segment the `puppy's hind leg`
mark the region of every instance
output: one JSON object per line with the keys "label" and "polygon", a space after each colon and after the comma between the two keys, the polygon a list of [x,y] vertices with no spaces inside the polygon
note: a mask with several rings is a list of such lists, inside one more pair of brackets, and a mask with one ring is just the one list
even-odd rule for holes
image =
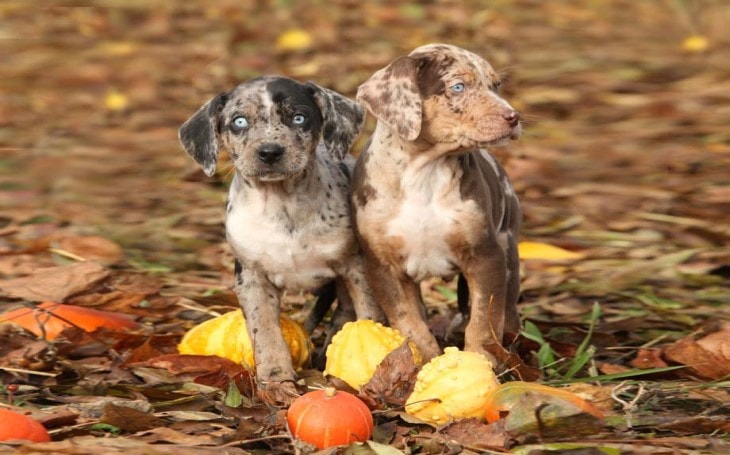
{"label": "puppy's hind leg", "polygon": [[[334,310],[326,330],[325,340],[322,346],[313,352],[311,362],[313,367],[321,369],[325,367],[325,356],[326,350],[335,334],[340,330],[345,323],[356,319],[356,315],[353,303],[343,283],[339,279],[328,284],[324,287],[310,316],[305,324],[305,328],[311,334],[319,323],[324,317],[336,298],[338,303]],[[310,319],[314,319],[314,312],[320,312],[321,316],[314,323],[311,329],[308,329],[306,324],[311,323]],[[320,305],[320,300],[323,308],[318,308]]]}
{"label": "puppy's hind leg", "polygon": [[503,340],[504,345],[511,345],[518,336],[521,329],[521,322],[517,304],[520,292],[520,269],[518,247],[516,240],[511,235],[505,252],[507,267],[507,283],[505,307],[505,322]]}

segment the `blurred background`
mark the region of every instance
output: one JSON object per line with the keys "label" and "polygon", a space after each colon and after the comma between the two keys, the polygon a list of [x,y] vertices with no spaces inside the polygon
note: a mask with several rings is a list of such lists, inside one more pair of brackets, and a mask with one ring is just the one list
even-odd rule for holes
{"label": "blurred background", "polygon": [[[524,286],[525,315],[584,318],[594,300],[614,303],[612,311],[654,311],[656,307],[631,304],[647,296],[681,303],[668,309],[679,320],[693,311],[707,315],[728,301],[730,209],[730,2],[663,0],[478,1],[263,1],[171,2],[159,0],[95,1],[35,2],[7,0],[0,3],[0,208],[0,252],[16,252],[0,261],[0,275],[12,278],[58,261],[53,255],[16,254],[64,235],[97,235],[121,246],[124,267],[160,275],[170,293],[193,295],[225,289],[232,282],[222,226],[225,183],[232,173],[224,158],[219,175],[207,180],[181,148],[176,137],[178,126],[214,94],[261,74],[276,73],[321,84],[353,97],[357,86],[392,59],[428,42],[450,42],[485,56],[504,77],[504,96],[524,115],[524,136],[500,153],[522,200],[525,219],[523,239],[548,243],[579,253],[584,260],[568,265],[527,263]],[[372,118],[353,152],[357,155],[373,126]],[[434,292],[432,300],[449,299],[448,293]]]}

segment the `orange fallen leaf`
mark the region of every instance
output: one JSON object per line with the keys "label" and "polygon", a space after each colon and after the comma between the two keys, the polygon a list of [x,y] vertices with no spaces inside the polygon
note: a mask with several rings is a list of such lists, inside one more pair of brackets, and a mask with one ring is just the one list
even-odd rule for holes
{"label": "orange fallen leaf", "polygon": [[44,302],[34,308],[19,308],[0,315],[0,323],[12,323],[18,325],[40,337],[45,333],[46,340],[55,340],[62,331],[70,327],[78,327],[88,332],[92,332],[102,327],[109,330],[120,331],[139,328],[141,326],[133,321],[133,317],[125,314],[97,310],[89,308],[52,302]]}
{"label": "orange fallen leaf", "polygon": [[487,421],[491,423],[500,419],[502,413],[510,413],[515,406],[521,405],[519,401],[531,395],[530,403],[539,404],[537,402],[563,405],[572,405],[582,412],[592,415],[599,419],[603,419],[603,414],[595,405],[572,392],[541,384],[518,381],[505,382],[488,393],[485,415]]}
{"label": "orange fallen leaf", "polygon": [[635,358],[630,363],[631,367],[642,369],[663,368],[669,365],[661,358],[661,349],[642,348],[638,350]]}
{"label": "orange fallen leaf", "polygon": [[604,415],[596,406],[572,392],[540,384],[515,381],[505,383],[496,388],[488,395],[485,416],[490,423],[503,419],[505,431],[514,437],[538,434],[544,438],[559,438],[598,433],[603,426]]}

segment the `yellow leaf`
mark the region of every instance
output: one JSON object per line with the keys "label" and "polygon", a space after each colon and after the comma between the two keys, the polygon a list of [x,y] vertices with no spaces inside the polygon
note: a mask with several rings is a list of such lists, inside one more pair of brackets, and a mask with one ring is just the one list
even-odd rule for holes
{"label": "yellow leaf", "polygon": [[106,108],[112,111],[120,111],[125,110],[128,106],[128,100],[127,96],[119,92],[115,91],[111,91],[106,94],[104,101],[104,104]]}
{"label": "yellow leaf", "polygon": [[308,32],[301,29],[290,29],[279,35],[276,41],[276,48],[281,51],[296,51],[309,49],[313,43],[313,36]]}
{"label": "yellow leaf", "polygon": [[571,251],[548,244],[536,242],[520,242],[518,246],[520,258],[525,259],[554,260],[568,260],[579,259],[583,257],[583,254]]}
{"label": "yellow leaf", "polygon": [[111,42],[107,42],[100,44],[100,48],[103,53],[107,55],[114,56],[127,56],[133,54],[137,50],[137,46],[134,42],[128,41],[113,41]]}
{"label": "yellow leaf", "polygon": [[689,35],[682,43],[682,49],[687,52],[700,53],[705,51],[709,47],[709,43],[706,37],[699,35]]}

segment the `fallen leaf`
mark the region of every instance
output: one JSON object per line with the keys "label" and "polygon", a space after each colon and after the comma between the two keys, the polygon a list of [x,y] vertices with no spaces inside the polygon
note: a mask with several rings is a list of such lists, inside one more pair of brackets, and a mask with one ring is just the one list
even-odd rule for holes
{"label": "fallen leaf", "polygon": [[419,368],[416,364],[411,350],[406,342],[391,352],[381,361],[370,380],[361,387],[360,397],[373,409],[382,409],[386,407],[399,407],[404,405],[414,386]]}
{"label": "fallen leaf", "polygon": [[309,49],[313,43],[313,38],[311,34],[305,30],[301,29],[289,29],[278,36],[276,42],[276,48],[280,51],[297,51]]}
{"label": "fallen leaf", "polygon": [[486,417],[490,423],[505,418],[505,430],[511,435],[516,437],[539,434],[546,438],[554,438],[572,435],[597,433],[602,427],[603,413],[590,402],[569,391],[540,384],[517,381],[502,384],[491,392],[487,398]]}
{"label": "fallen leaf", "polygon": [[143,441],[154,443],[161,443],[174,444],[186,446],[201,446],[218,445],[222,442],[221,437],[211,432],[207,434],[193,435],[189,435],[171,428],[163,427],[158,427],[136,434],[135,437]]}
{"label": "fallen leaf", "polygon": [[134,370],[148,368],[161,369],[183,380],[187,378],[193,378],[196,383],[225,390],[231,380],[235,383],[242,395],[252,397],[255,392],[255,382],[251,371],[246,369],[241,365],[224,358],[216,356],[183,355],[179,354],[169,354],[152,358],[145,361],[131,363],[125,366]]}
{"label": "fallen leaf", "polygon": [[698,340],[697,339],[697,344],[701,346],[704,350],[720,358],[725,365],[730,365],[730,325],[726,325],[724,329],[710,334]]}
{"label": "fallen leaf", "polygon": [[140,412],[146,413],[152,410],[151,404],[145,398],[136,399],[135,400],[109,396],[79,396],[77,397],[65,397],[59,400],[67,403],[68,408],[79,413],[83,419],[98,419],[103,415],[107,406],[112,404],[118,407],[128,407]]}
{"label": "fallen leaf", "polygon": [[125,431],[133,433],[165,425],[165,421],[147,412],[142,411],[126,406],[118,406],[112,403],[108,403],[104,408],[100,421],[104,423],[118,427]]}
{"label": "fallen leaf", "polygon": [[28,276],[19,278],[0,280],[0,291],[10,296],[32,301],[49,301],[60,302],[89,288],[93,285],[109,276],[109,271],[98,263],[88,261],[63,266],[40,269]]}
{"label": "fallen leaf", "polygon": [[97,310],[89,308],[52,302],[45,302],[32,308],[23,307],[0,315],[0,323],[11,323],[22,327],[39,337],[44,337],[48,340],[55,340],[65,329],[76,327],[88,332],[93,332],[98,329],[103,328],[114,331],[124,331],[137,329],[141,326],[135,322],[132,316],[124,314]]}
{"label": "fallen leaf", "polygon": [[607,375],[625,373],[631,371],[632,369],[623,365],[616,364],[612,363],[607,363],[605,362],[600,364],[598,368],[601,373]]}
{"label": "fallen leaf", "polygon": [[116,243],[103,237],[95,236],[82,236],[78,237],[66,237],[61,239],[57,242],[53,242],[53,247],[58,251],[70,253],[81,258],[109,265],[119,262],[123,256],[123,249]]}
{"label": "fallen leaf", "polygon": [[104,105],[108,110],[113,111],[122,111],[126,109],[129,105],[129,101],[127,96],[115,90],[108,92],[105,96],[104,101]]}
{"label": "fallen leaf", "polygon": [[726,416],[690,416],[675,421],[657,425],[657,428],[664,430],[670,430],[680,434],[699,434],[726,433],[730,432],[730,422]]}
{"label": "fallen leaf", "polygon": [[667,367],[668,365],[662,357],[661,353],[662,353],[661,349],[652,349],[641,348],[638,351],[634,359],[631,360],[630,365],[635,368],[643,369],[660,368]]}
{"label": "fallen leaf", "polygon": [[62,440],[43,443],[26,444],[11,453],[53,454],[76,455],[104,454],[109,455],[203,455],[223,453],[227,455],[245,455],[251,452],[228,446],[223,452],[219,447],[212,448],[200,447],[188,447],[180,445],[173,445],[153,444],[131,438],[102,438],[95,436],[78,436]]}
{"label": "fallen leaf", "polygon": [[544,243],[523,241],[525,242],[519,242],[518,246],[520,258],[528,260],[554,260],[558,261],[567,260],[575,260],[584,257],[581,253],[571,251],[552,245]]}
{"label": "fallen leaf", "polygon": [[460,444],[466,446],[478,448],[503,448],[510,437],[505,431],[503,425],[499,424],[486,424],[476,419],[472,418],[470,419],[463,419],[451,424],[442,430],[442,432]]}
{"label": "fallen leaf", "polygon": [[707,38],[701,35],[691,35],[684,39],[681,46],[684,51],[692,53],[699,53],[703,52],[707,50],[709,46],[709,42]]}
{"label": "fallen leaf", "polygon": [[670,361],[685,365],[692,373],[705,379],[716,380],[730,375],[730,330],[724,329],[696,341],[689,337],[681,339],[664,349],[664,356]]}
{"label": "fallen leaf", "polygon": [[403,455],[403,452],[393,447],[375,442],[370,440],[360,443],[353,443],[346,447],[342,452],[343,455]]}

